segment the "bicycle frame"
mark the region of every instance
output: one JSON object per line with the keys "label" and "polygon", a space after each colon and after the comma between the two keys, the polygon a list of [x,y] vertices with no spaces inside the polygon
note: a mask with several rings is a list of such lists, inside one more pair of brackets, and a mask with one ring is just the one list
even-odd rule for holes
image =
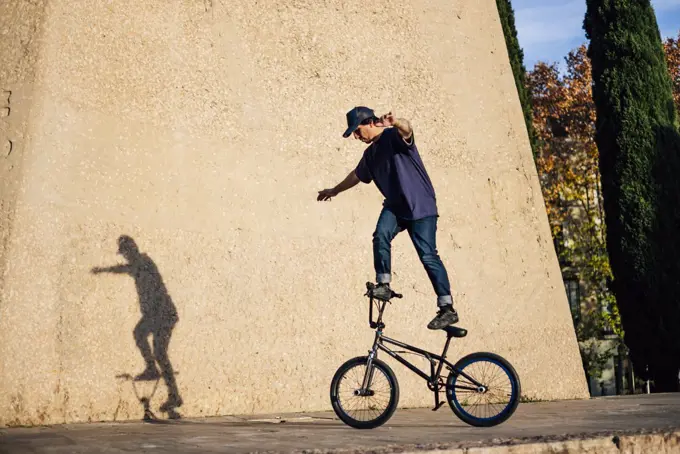
{"label": "bicycle frame", "polygon": [[[448,336],[441,356],[382,335],[385,325],[382,321],[382,316],[387,302],[381,301],[377,303],[379,312],[377,321],[373,322],[373,298],[370,299],[369,323],[371,327],[377,329],[372,349],[368,353],[367,370],[363,382],[362,387],[358,392],[362,395],[367,394],[373,379],[373,360],[377,358],[378,350],[382,350],[422,378],[427,382],[428,388],[435,394],[435,407],[433,411],[438,409],[444,402],[439,403],[439,392],[445,385],[440,382],[441,372],[444,365],[453,373],[462,376],[476,386],[454,385],[455,388],[481,392],[485,391],[486,387],[457,368],[445,358],[448,351],[452,337]],[[430,371],[429,375],[388,347],[384,344],[391,344],[410,351],[427,359],[430,364]]]}

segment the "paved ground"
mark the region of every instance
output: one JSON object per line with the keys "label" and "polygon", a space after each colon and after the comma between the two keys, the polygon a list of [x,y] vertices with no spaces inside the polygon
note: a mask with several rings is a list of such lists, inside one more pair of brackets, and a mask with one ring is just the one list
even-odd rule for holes
{"label": "paved ground", "polygon": [[288,452],[302,450],[355,450],[359,452],[393,445],[441,445],[451,447],[480,446],[496,444],[503,440],[536,438],[551,439],[575,436],[580,437],[658,429],[680,429],[680,393],[674,394],[615,397],[577,401],[521,404],[514,416],[501,426],[487,429],[469,427],[454,417],[447,405],[435,413],[427,409],[398,410],[387,424],[377,429],[362,431],[346,427],[331,413],[318,413],[237,418],[232,417],[167,421],[152,423],[137,422],[69,425],[35,428],[20,428],[0,429],[0,453],[160,452],[164,453],[225,452],[241,453],[259,451]]}

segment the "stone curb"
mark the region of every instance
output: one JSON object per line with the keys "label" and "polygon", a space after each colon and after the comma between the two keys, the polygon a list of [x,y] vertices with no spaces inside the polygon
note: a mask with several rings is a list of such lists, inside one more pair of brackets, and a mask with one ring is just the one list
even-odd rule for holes
{"label": "stone curb", "polygon": [[[616,432],[593,434],[578,434],[561,437],[555,437],[516,439],[498,439],[475,443],[462,443],[455,445],[439,445],[438,444],[389,446],[377,448],[342,450],[308,450],[294,451],[290,454],[458,454],[620,454],[670,454],[680,453],[680,428],[670,428],[650,431]],[[255,451],[259,454],[272,454],[276,451]]]}

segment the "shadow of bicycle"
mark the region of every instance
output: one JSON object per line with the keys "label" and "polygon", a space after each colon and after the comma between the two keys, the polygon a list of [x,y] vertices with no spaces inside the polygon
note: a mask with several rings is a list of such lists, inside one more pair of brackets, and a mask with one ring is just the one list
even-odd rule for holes
{"label": "shadow of bicycle", "polygon": [[[162,422],[162,420],[155,415],[151,409],[150,403],[156,392],[161,378],[156,379],[151,386],[150,392],[148,386],[144,387],[138,386],[140,380],[136,380],[134,376],[127,373],[116,375],[117,379],[131,383],[133,391],[137,399],[142,406],[144,412],[142,418],[144,422]],[[181,415],[173,408],[168,410],[168,419],[180,419]]]}

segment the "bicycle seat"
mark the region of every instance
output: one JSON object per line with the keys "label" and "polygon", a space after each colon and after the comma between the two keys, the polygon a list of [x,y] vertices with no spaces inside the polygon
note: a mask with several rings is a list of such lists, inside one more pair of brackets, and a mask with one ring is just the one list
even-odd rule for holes
{"label": "bicycle seat", "polygon": [[449,337],[453,337],[460,338],[465,337],[467,334],[467,330],[465,329],[453,326],[447,326],[443,328],[442,329],[446,332]]}

